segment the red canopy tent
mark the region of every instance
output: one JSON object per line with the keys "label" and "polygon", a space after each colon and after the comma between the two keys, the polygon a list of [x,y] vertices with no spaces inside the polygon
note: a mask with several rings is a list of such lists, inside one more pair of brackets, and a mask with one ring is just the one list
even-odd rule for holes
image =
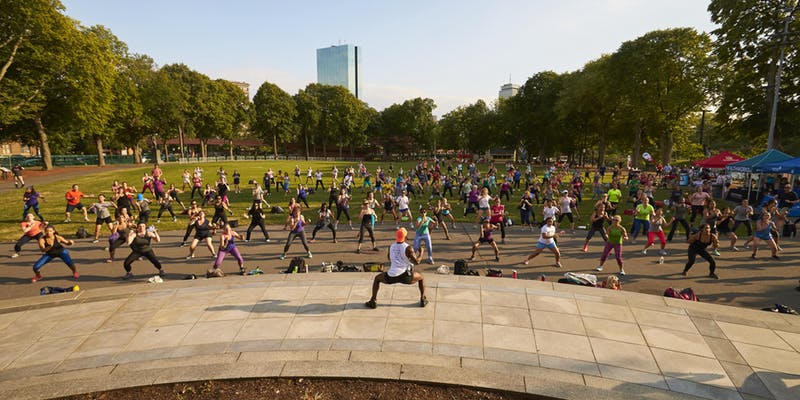
{"label": "red canopy tent", "polygon": [[703,168],[724,168],[728,165],[746,159],[736,154],[724,151],[708,158],[701,160],[695,161],[691,164]]}

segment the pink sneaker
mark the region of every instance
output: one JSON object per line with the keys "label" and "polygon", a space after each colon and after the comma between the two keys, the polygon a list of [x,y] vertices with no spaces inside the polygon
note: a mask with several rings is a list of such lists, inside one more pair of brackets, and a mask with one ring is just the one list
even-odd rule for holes
{"label": "pink sneaker", "polygon": [[73,274],[73,278],[76,279],[80,278],[80,275],[76,272],[74,273]]}
{"label": "pink sneaker", "polygon": [[523,260],[523,264],[525,265],[529,265],[529,261],[527,258],[524,262]]}
{"label": "pink sneaker", "polygon": [[34,283],[42,279],[42,276],[38,273],[36,273],[36,274],[31,280],[32,283]]}

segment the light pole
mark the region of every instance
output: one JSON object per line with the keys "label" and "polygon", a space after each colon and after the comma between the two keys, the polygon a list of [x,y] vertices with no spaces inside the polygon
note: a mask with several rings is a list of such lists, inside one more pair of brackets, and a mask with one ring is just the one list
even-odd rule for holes
{"label": "light pole", "polygon": [[768,135],[767,151],[774,148],[774,133],[777,115],[777,108],[779,100],[779,92],[780,88],[782,71],[785,53],[785,47],[787,43],[789,24],[797,7],[797,3],[790,8],[786,7],[787,14],[784,20],[784,28],[780,44],[780,52],[775,79],[774,95],[772,105]]}

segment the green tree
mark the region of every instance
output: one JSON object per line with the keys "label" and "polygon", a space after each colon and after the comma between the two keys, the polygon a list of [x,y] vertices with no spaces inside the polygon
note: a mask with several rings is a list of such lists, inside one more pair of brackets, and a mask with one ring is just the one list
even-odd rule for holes
{"label": "green tree", "polygon": [[296,105],[297,115],[296,122],[304,141],[305,153],[306,160],[309,160],[310,155],[309,142],[313,143],[314,133],[318,129],[321,112],[321,108],[319,104],[318,99],[306,90],[300,89],[297,94],[293,96]]}
{"label": "green tree", "polygon": [[[731,135],[747,147],[762,147],[766,141],[775,90],[776,77],[781,49],[785,52],[782,83],[779,92],[780,96],[775,133],[775,146],[791,152],[800,152],[800,136],[795,134],[800,127],[800,88],[794,78],[800,74],[800,47],[798,41],[800,22],[796,17],[798,10],[798,0],[712,0],[708,8],[712,21],[719,26],[711,33],[716,37],[715,52],[722,67],[723,77],[719,80],[721,93],[716,117],[726,135]],[[787,21],[789,35],[785,36],[783,32]]]}
{"label": "green tree", "polygon": [[404,101],[402,104],[394,104],[381,112],[381,124],[384,131],[383,139],[384,147],[403,154],[425,152],[429,150],[434,152],[437,143],[437,125],[433,113],[436,106],[433,100],[428,98],[417,98]]}
{"label": "green tree", "polygon": [[675,128],[689,116],[705,108],[709,102],[711,82],[714,72],[711,41],[708,35],[689,28],[676,28],[650,32],[634,40],[623,43],[618,51],[611,56],[611,65],[615,75],[614,82],[623,97],[627,116],[634,120],[634,144],[633,165],[638,166],[644,132],[650,132],[657,143],[660,153],[659,159],[665,163],[670,163],[674,144]]}
{"label": "green tree", "polygon": [[73,63],[72,54],[79,45],[80,39],[76,22],[62,14],[63,6],[58,0],[7,0],[2,3],[3,16],[0,20],[0,106],[0,125],[4,126],[3,130],[14,135],[26,143],[35,142],[40,149],[45,169],[52,169],[50,141],[63,142],[70,140],[60,132],[49,132],[46,127],[49,114],[65,107],[64,101],[57,102],[63,94],[64,87],[69,83],[66,74],[69,65]]}
{"label": "green tree", "polygon": [[279,157],[277,147],[279,142],[283,143],[292,141],[296,131],[296,126],[294,120],[297,115],[297,111],[295,103],[292,97],[275,84],[265,82],[259,88],[253,100],[255,113],[254,118],[253,131],[262,138],[271,138],[273,143],[273,153],[275,158]]}

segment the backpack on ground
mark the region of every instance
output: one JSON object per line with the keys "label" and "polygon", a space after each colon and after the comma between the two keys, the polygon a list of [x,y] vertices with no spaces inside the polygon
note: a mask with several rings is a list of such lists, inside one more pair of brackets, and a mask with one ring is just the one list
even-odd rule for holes
{"label": "backpack on ground", "polygon": [[699,301],[698,297],[697,297],[692,288],[677,289],[671,288],[673,287],[668,287],[664,293],[664,297],[670,297],[687,300],[694,301]]}
{"label": "backpack on ground", "polygon": [[282,207],[278,206],[273,206],[271,209],[271,213],[276,214],[280,214],[284,213],[284,211]]}
{"label": "backpack on ground", "polygon": [[383,272],[385,271],[385,267],[383,263],[375,262],[368,262],[363,264],[363,271],[368,272]]}
{"label": "backpack on ground", "polygon": [[468,275],[470,271],[467,261],[463,259],[459,259],[455,261],[454,266],[454,275]]}
{"label": "backpack on ground", "polygon": [[486,276],[489,277],[502,277],[502,269],[500,269],[488,268],[486,271]]}
{"label": "backpack on ground", "polygon": [[336,262],[336,271],[339,272],[363,272],[363,268],[354,264],[347,264],[343,263],[341,260]]}
{"label": "backpack on ground", "polygon": [[81,226],[77,228],[76,234],[76,238],[81,239],[83,239],[89,237],[89,234],[87,230],[82,226]]}
{"label": "backpack on ground", "polygon": [[206,278],[213,278],[224,277],[225,275],[221,268],[213,268],[212,269],[208,269],[206,273]]}
{"label": "backpack on ground", "polygon": [[596,275],[590,274],[577,273],[567,272],[564,276],[569,283],[586,286],[590,286],[594,287],[597,286],[597,279]]}
{"label": "backpack on ground", "polygon": [[307,265],[303,257],[294,257],[290,262],[288,268],[283,272],[288,274],[295,273],[303,273],[307,272]]}

